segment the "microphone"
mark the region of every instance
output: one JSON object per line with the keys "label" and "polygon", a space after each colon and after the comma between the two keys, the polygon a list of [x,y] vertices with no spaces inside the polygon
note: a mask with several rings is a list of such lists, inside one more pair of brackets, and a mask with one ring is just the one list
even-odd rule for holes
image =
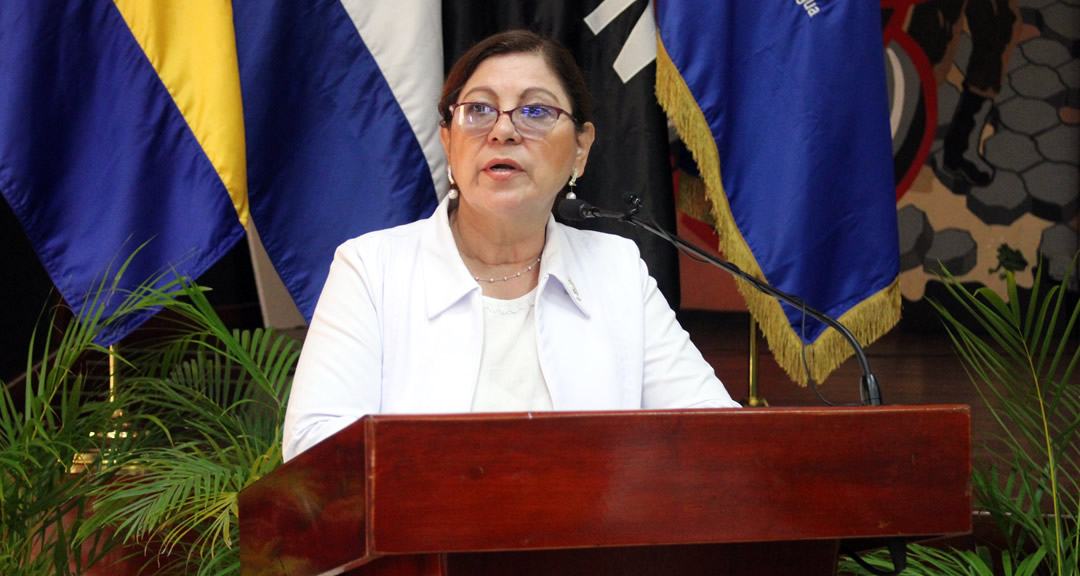
{"label": "microphone", "polygon": [[623,219],[626,215],[620,212],[604,210],[596,207],[580,199],[564,199],[558,204],[557,209],[560,216],[567,221],[576,222],[581,222],[588,219],[598,218]]}
{"label": "microphone", "polygon": [[642,200],[635,195],[628,195],[624,198],[631,207],[626,213],[601,209],[579,199],[563,199],[557,206],[558,213],[565,221],[578,222],[596,218],[614,219],[632,224],[666,240],[678,248],[722,269],[752,285],[755,289],[786,303],[832,328],[842,335],[851,345],[863,371],[860,392],[863,403],[868,405],[877,406],[882,404],[881,395],[876,378],[871,371],[865,351],[851,332],[836,319],[806,304],[802,299],[782,291],[748,274],[730,262],[720,259],[651,223],[641,220],[636,214],[641,210]]}

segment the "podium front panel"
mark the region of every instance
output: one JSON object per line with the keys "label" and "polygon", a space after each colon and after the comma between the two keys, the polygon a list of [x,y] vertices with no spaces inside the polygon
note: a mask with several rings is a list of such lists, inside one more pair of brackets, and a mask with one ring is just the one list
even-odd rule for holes
{"label": "podium front panel", "polygon": [[967,406],[913,406],[909,407],[797,408],[428,416],[368,416],[297,457],[240,494],[241,554],[244,575],[338,573],[389,555],[699,544],[784,542],[965,533],[971,528],[970,415]]}
{"label": "podium front panel", "polygon": [[663,412],[506,415],[417,418],[374,417],[372,429],[375,446],[371,491],[372,553],[388,553],[795,540],[951,533],[970,529],[970,424],[967,409],[883,408],[718,410]]}

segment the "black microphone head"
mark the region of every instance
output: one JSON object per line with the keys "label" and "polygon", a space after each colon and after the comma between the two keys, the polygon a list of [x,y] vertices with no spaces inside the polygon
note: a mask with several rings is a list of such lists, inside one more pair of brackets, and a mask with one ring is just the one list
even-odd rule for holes
{"label": "black microphone head", "polygon": [[593,216],[589,211],[590,205],[586,202],[579,199],[564,199],[557,204],[557,210],[560,217],[569,222],[580,222],[588,219]]}
{"label": "black microphone head", "polygon": [[640,208],[643,202],[642,198],[638,195],[629,191],[622,196],[622,200],[625,205],[630,206],[636,208]]}

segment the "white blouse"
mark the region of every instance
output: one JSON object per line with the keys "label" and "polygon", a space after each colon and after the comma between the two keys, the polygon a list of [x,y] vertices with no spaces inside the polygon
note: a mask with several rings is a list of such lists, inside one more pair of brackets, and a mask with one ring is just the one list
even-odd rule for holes
{"label": "white blouse", "polygon": [[[481,356],[495,354],[484,349],[485,318],[482,291],[458,254],[448,222],[448,203],[444,200],[431,218],[353,239],[338,248],[312,321],[294,379],[284,429],[284,455],[287,460],[367,414],[435,414],[466,413],[473,409],[478,381],[493,381],[492,376],[480,377]],[[549,218],[532,313],[533,327],[513,332],[532,338],[530,358],[538,358],[543,381],[555,411],[567,411],[738,407],[677,321],[631,241],[616,236],[566,227]]]}
{"label": "white blouse", "polygon": [[536,345],[534,308],[536,292],[535,288],[524,296],[509,301],[483,296],[484,323],[483,328],[483,342],[478,380],[471,407],[471,412],[551,411],[553,407],[550,393],[543,377]]}

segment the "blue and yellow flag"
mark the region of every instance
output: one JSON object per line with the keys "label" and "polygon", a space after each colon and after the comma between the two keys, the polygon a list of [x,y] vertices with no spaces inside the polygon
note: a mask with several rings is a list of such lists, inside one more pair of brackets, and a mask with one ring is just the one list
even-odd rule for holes
{"label": "blue and yellow flag", "polygon": [[[68,2],[64,1],[6,2],[0,5],[0,192],[12,207],[60,294],[80,314],[87,293],[145,242],[126,270],[120,290],[129,289],[172,268],[181,276],[198,276],[243,237],[247,206],[243,124],[230,5],[222,2]],[[146,316],[116,328],[104,338],[110,344]],[[110,314],[121,298],[111,298],[105,313]]]}
{"label": "blue and yellow flag", "polygon": [[[197,278],[240,240],[250,222],[256,225],[274,265],[305,317],[310,319],[337,245],[365,232],[408,222],[431,213],[446,186],[436,104],[442,81],[441,21],[439,0],[396,0],[392,2],[297,2],[290,0],[91,1],[0,2],[0,192],[11,206],[58,291],[77,313],[83,313],[84,298],[134,252],[119,289],[130,289],[158,275]],[[136,328],[152,310],[113,329],[103,340],[109,344]],[[103,313],[110,316],[122,299],[112,298]]]}
{"label": "blue and yellow flag", "polygon": [[[873,2],[840,0],[666,0],[657,3],[658,43],[657,95],[697,162],[717,224],[721,251],[737,266],[839,320],[865,345],[897,324],[900,313],[898,237],[891,144],[879,5]],[[807,317],[799,311],[739,283],[751,313],[759,323],[778,362],[795,382],[806,383],[801,350],[805,343],[812,378],[820,382],[853,352],[840,334]]]}

